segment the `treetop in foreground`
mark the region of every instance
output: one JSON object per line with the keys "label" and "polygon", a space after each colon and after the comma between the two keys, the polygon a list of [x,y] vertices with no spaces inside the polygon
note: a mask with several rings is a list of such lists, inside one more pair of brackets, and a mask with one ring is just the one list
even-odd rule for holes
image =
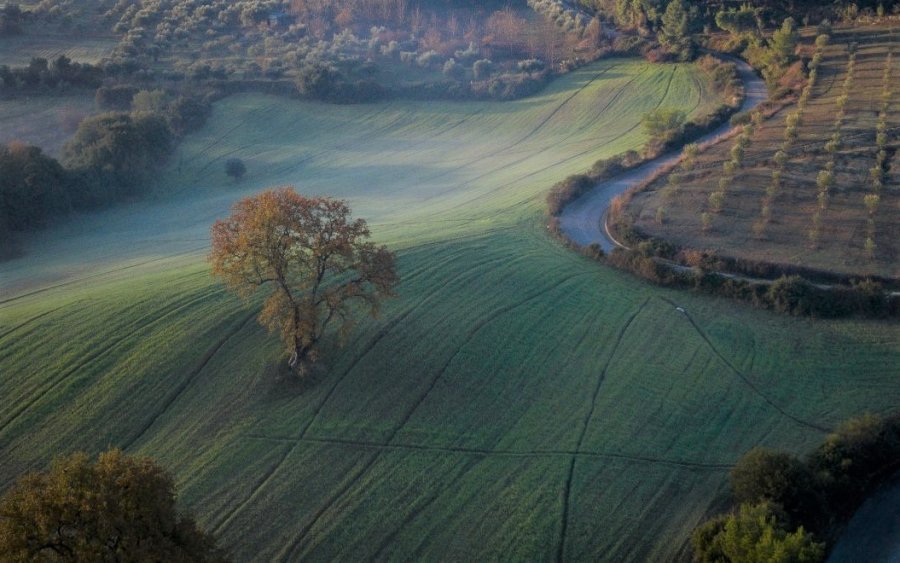
{"label": "treetop in foreground", "polygon": [[370,231],[364,219],[351,219],[351,211],[346,202],[327,197],[307,197],[296,193],[291,186],[265,191],[235,203],[231,216],[214,224],[212,228],[212,250],[209,257],[214,273],[243,297],[250,297],[260,286],[268,285],[273,288],[258,319],[271,331],[280,333],[290,355],[289,365],[301,376],[316,357],[318,344],[332,322],[338,322],[342,337],[352,328],[357,304],[376,317],[382,300],[394,295],[394,287],[399,280],[395,266],[396,256],[385,247],[369,242]]}
{"label": "treetop in foreground", "polygon": [[95,463],[83,452],[56,459],[49,471],[24,475],[0,500],[0,558],[4,561],[62,560],[77,561],[220,561],[224,558],[215,547],[214,539],[199,529],[191,518],[179,515],[176,510],[173,480],[167,472],[148,458],[129,457],[118,449],[101,454]]}

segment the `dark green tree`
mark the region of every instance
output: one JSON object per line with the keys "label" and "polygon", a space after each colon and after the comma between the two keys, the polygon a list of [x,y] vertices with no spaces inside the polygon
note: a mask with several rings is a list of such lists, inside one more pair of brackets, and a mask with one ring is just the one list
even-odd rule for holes
{"label": "dark green tree", "polygon": [[645,133],[651,138],[665,141],[672,137],[681,127],[684,123],[686,119],[686,115],[683,111],[671,108],[660,108],[649,112],[644,115],[641,122]]}
{"label": "dark green tree", "polygon": [[138,184],[170,155],[174,142],[174,137],[164,117],[157,114],[140,113],[133,116],[126,113],[111,112],[91,117],[83,121],[73,137],[65,146],[63,152],[63,162],[67,167],[81,171],[92,176],[93,180],[104,184],[110,192],[114,193]]}
{"label": "dark green tree", "polygon": [[226,160],[225,167],[225,171],[228,176],[234,178],[235,180],[239,180],[246,174],[246,167],[243,161],[238,158],[230,158]]}
{"label": "dark green tree", "polygon": [[662,24],[658,33],[658,40],[669,52],[676,53],[681,60],[689,60],[693,54],[693,42],[690,35],[690,14],[684,4],[683,0],[672,0],[668,5],[662,17]]}
{"label": "dark green tree", "polygon": [[825,548],[823,543],[816,542],[814,537],[801,527],[792,532],[785,529],[779,522],[777,509],[767,503],[742,505],[737,512],[710,521],[693,532],[692,541],[695,561],[705,563],[816,563],[824,560]]}
{"label": "dark green tree", "polygon": [[117,449],[101,454],[95,463],[83,452],[55,460],[49,472],[25,474],[0,500],[0,552],[4,561],[223,561],[212,537],[200,530],[191,518],[177,514],[173,478],[149,458],[132,458]]}
{"label": "dark green tree", "polygon": [[772,63],[782,67],[786,66],[795,59],[795,52],[799,38],[799,34],[795,28],[795,23],[792,17],[784,20],[780,29],[776,30],[769,42]]}
{"label": "dark green tree", "polygon": [[40,148],[16,142],[0,146],[0,216],[9,230],[21,231],[44,226],[54,217],[63,213],[71,207],[75,182],[71,175],[54,159],[43,154]]}

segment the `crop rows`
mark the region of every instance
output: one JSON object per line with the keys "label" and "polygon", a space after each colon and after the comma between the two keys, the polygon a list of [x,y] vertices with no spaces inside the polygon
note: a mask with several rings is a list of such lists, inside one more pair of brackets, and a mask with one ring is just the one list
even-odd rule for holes
{"label": "crop rows", "polygon": [[812,226],[808,233],[811,245],[817,246],[820,239],[823,217],[828,208],[829,194],[835,183],[835,162],[836,154],[841,145],[841,134],[846,114],[846,109],[855,78],[856,66],[856,54],[857,48],[855,42],[848,45],[849,55],[846,67],[846,73],[840,96],[836,100],[837,111],[830,140],[825,145],[825,149],[829,156],[823,168],[818,173],[816,177],[816,184],[818,189],[817,206],[812,218]]}
{"label": "crop rows", "polygon": [[796,127],[802,121],[802,117],[817,82],[824,51],[830,40],[830,35],[822,34],[816,38],[816,50],[809,64],[809,72],[807,84],[804,88],[798,101],[796,114],[789,114],[786,119],[785,137],[782,146],[775,154],[773,158],[775,165],[761,205],[760,218],[754,223],[753,230],[757,237],[761,237],[770,221],[774,204],[782,186],[782,180],[791,146],[797,137]]}

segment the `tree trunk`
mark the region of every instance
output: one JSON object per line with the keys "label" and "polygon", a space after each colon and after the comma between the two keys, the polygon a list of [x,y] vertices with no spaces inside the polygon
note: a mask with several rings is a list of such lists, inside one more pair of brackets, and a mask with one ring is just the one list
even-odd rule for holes
{"label": "tree trunk", "polygon": [[291,369],[297,376],[304,377],[309,372],[310,362],[308,358],[308,351],[310,350],[299,342],[295,342],[293,351],[288,362]]}

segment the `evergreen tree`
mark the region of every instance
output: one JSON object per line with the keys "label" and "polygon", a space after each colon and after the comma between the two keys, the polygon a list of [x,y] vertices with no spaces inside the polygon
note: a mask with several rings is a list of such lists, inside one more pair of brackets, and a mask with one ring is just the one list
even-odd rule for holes
{"label": "evergreen tree", "polygon": [[783,67],[793,61],[799,37],[793,18],[788,18],[783,21],[782,27],[774,32],[769,44],[771,54],[773,63]]}
{"label": "evergreen tree", "polygon": [[692,54],[692,41],[690,35],[690,21],[689,14],[684,5],[683,0],[672,0],[668,5],[662,18],[662,25],[658,35],[659,42],[670,52],[677,53],[682,60],[688,60]]}

